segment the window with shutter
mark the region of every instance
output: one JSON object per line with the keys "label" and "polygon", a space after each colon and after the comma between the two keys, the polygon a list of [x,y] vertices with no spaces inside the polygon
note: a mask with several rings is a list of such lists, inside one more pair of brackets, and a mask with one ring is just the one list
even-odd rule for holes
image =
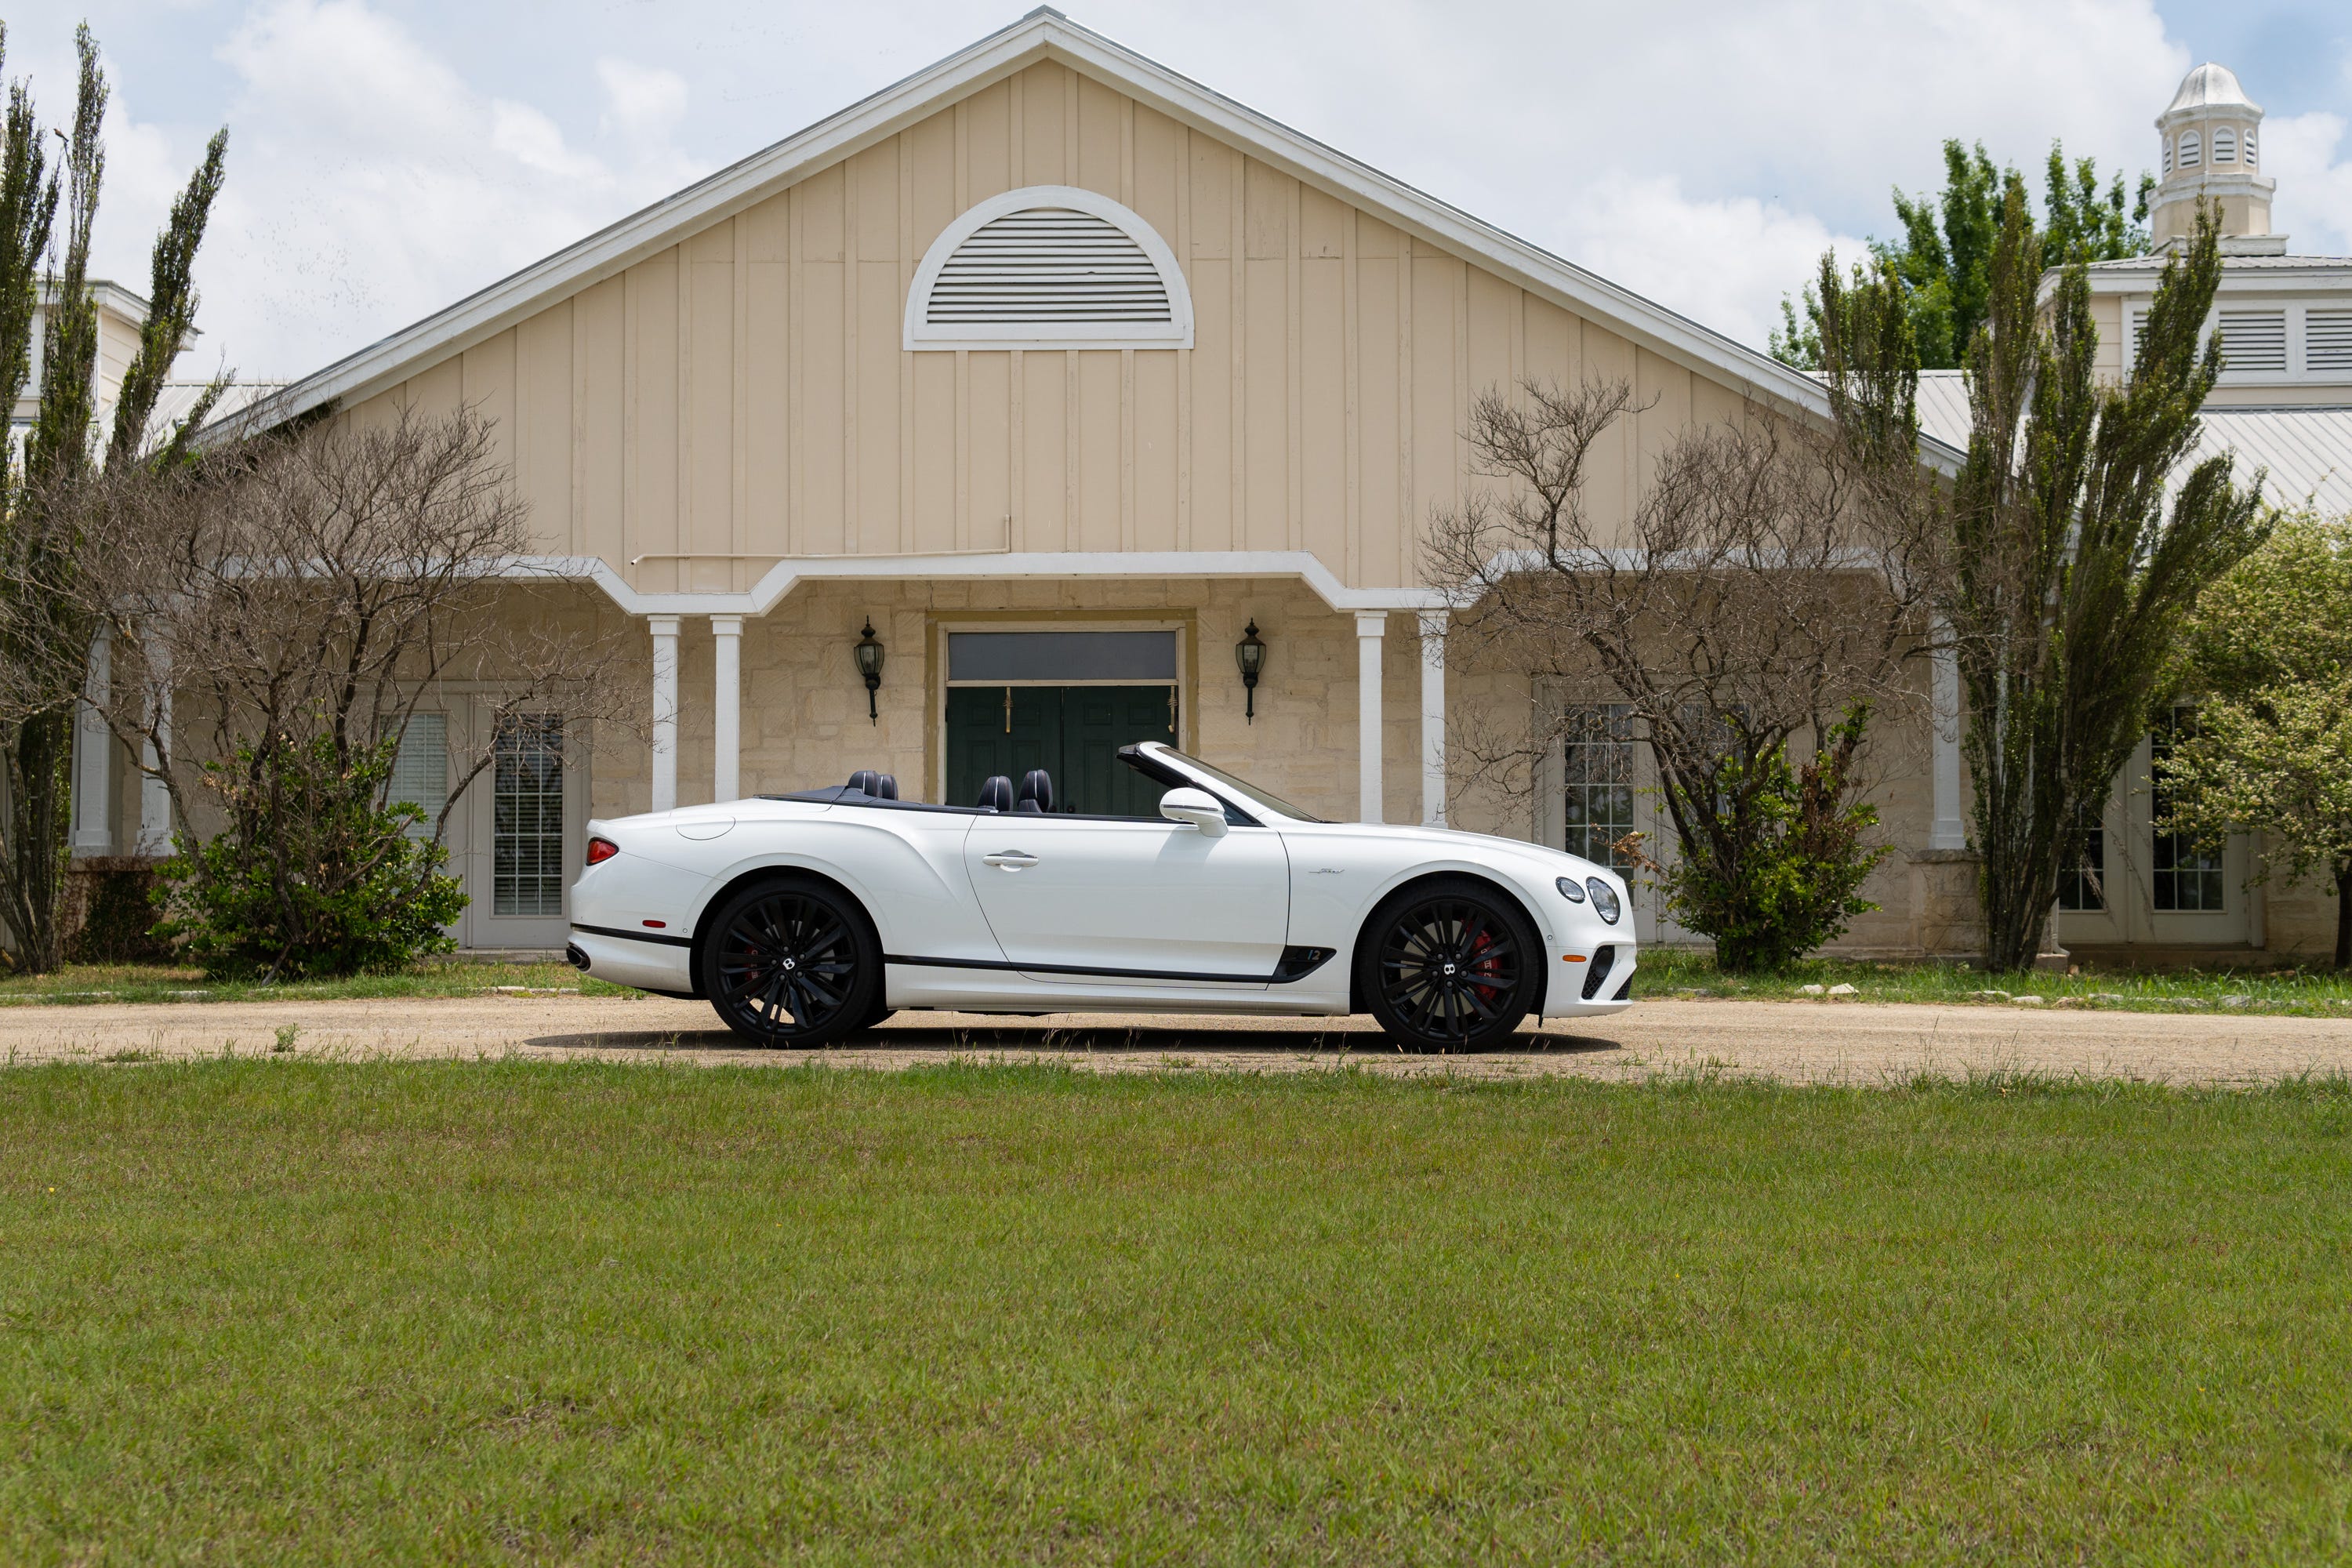
{"label": "window with shutter", "polygon": [[2257,132],[2251,127],[2244,132],[2243,142],[2243,163],[2250,168],[2254,167],[2257,162]]}
{"label": "window with shutter", "polygon": [[2199,166],[2201,161],[2201,141],[2199,133],[2193,131],[2183,133],[2180,138],[2179,160],[2180,167],[2185,169]]}
{"label": "window with shutter", "polygon": [[2305,340],[2305,367],[2308,372],[2341,374],[2352,372],[2352,310],[2312,310],[2306,315]]}
{"label": "window with shutter", "polygon": [[2262,372],[2283,372],[2286,369],[2285,315],[2284,309],[2259,310],[2223,310],[2218,313],[2225,371],[2235,373]]}
{"label": "window with shutter", "polygon": [[950,225],[927,253],[909,290],[904,342],[908,349],[1189,347],[1192,323],[1189,292],[1172,251],[1138,214],[1097,193],[1071,187],[1029,187],[982,202]]}
{"label": "window with shutter", "polygon": [[2213,132],[2212,161],[2218,164],[2236,162],[2236,142],[2234,131],[2223,126]]}

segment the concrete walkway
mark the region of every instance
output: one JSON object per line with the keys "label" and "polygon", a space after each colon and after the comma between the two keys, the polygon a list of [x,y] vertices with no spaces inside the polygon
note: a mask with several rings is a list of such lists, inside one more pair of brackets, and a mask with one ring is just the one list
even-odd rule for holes
{"label": "concrete walkway", "polygon": [[1104,1071],[1182,1069],[1297,1072],[1350,1063],[1382,1071],[1502,1077],[1569,1074],[1616,1080],[1706,1070],[1800,1082],[1883,1083],[1925,1072],[1952,1076],[2011,1071],[2190,1084],[2249,1084],[2302,1074],[2352,1075],[2352,1020],[1806,1002],[1657,999],[1605,1022],[1522,1032],[1513,1050],[1455,1058],[1398,1056],[1365,1020],[1250,1020],[1074,1015],[1030,1020],[929,1014],[900,1015],[859,1045],[817,1053],[751,1049],[723,1030],[705,1005],[656,999],[504,996],[460,999],[0,1007],[0,1063],[131,1061],[272,1052],[281,1028],[293,1025],[296,1054],[343,1059],[509,1057],[779,1066],[814,1058],[840,1066],[888,1068],[955,1060],[1060,1061]]}

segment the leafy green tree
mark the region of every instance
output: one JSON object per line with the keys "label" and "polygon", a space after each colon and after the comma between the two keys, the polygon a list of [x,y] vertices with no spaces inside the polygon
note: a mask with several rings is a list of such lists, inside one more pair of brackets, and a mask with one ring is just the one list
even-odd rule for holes
{"label": "leafy green tree", "polygon": [[2197,723],[2158,764],[2171,809],[2164,829],[2211,840],[2236,829],[2259,833],[2257,876],[2299,879],[2317,871],[2332,885],[2338,904],[2333,963],[2352,969],[2352,518],[2326,519],[2305,512],[2284,519],[2267,542],[2204,595],[2186,640],[2187,691],[2198,699]]}
{"label": "leafy green tree", "polygon": [[[74,710],[97,621],[72,589],[81,553],[77,493],[101,467],[136,462],[165,376],[192,330],[197,300],[190,272],[223,174],[226,132],[216,132],[153,248],[148,313],[116,404],[109,443],[98,444],[98,310],[89,278],[89,247],[105,166],[100,131],[108,93],[96,43],[85,25],[77,34],[79,67],[74,111],[58,166],[49,165],[27,86],[12,82],[0,150],[0,409],[14,409],[30,379],[32,331],[43,331],[38,408],[19,464],[13,450],[0,453],[0,962],[19,972],[46,972],[63,961],[60,913],[68,858]],[[216,386],[181,426],[182,434],[208,413]]]}
{"label": "leafy green tree", "polygon": [[[1987,963],[1999,971],[2029,968],[2043,943],[2069,825],[2095,816],[2137,742],[2200,595],[2263,542],[2256,491],[2234,487],[2230,457],[2211,457],[2170,483],[2199,437],[2199,412],[2223,363],[2220,338],[2199,343],[2220,277],[2219,233],[2211,213],[2201,214],[2194,242],[2166,263],[2129,379],[2104,385],[2092,374],[2097,339],[2082,258],[2066,264],[2046,305],[2039,300],[2045,250],[2014,182],[2004,197],[1983,320],[1968,346],[1972,429],[1967,456],[1947,496],[1922,500],[1943,512],[1945,551],[1929,590],[1957,658],[1968,710],[1962,749],[1971,770]],[[1903,376],[1880,374],[1887,318],[1909,310],[1902,282],[1885,268],[1849,286],[1825,255],[1819,278],[1835,414],[1853,450],[1873,453],[1884,472],[1912,472],[1916,464],[1885,432],[1902,424]]]}
{"label": "leafy green tree", "polygon": [[[1924,368],[1958,368],[1986,311],[2001,216],[2011,189],[2022,194],[2025,179],[2013,168],[1997,170],[1981,142],[1970,149],[1955,138],[1945,142],[1946,183],[1939,195],[1911,197],[1897,188],[1892,195],[1902,238],[1870,242],[1876,269],[1897,288]],[[2112,259],[2142,254],[2147,246],[2147,215],[2156,181],[2144,173],[2128,207],[2124,176],[2117,172],[2103,191],[2095,158],[2068,161],[2054,142],[2044,168],[2044,215],[2039,233],[2046,258],[2054,262]],[[1819,285],[1808,284],[1801,302],[1783,297],[1783,326],[1770,334],[1770,352],[1784,362],[1807,369],[1822,369]]]}

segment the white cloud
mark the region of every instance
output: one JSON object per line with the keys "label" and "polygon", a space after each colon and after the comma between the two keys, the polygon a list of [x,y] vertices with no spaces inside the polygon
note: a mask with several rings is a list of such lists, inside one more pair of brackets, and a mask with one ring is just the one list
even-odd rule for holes
{"label": "white cloud", "polygon": [[666,135],[685,115],[690,97],[685,79],[667,69],[638,65],[607,57],[596,61],[596,74],[605,91],[608,106],[603,126],[630,136]]}
{"label": "white cloud", "polygon": [[[616,159],[572,143],[551,116],[513,96],[492,96],[395,21],[358,0],[278,0],[253,10],[217,51],[239,84],[226,117],[232,127],[230,170],[203,258],[205,345],[183,365],[190,374],[211,369],[207,351],[224,354],[246,375],[299,374],[444,306],[677,187],[698,169],[663,133],[658,88],[638,83],[635,137]],[[148,233],[196,154],[195,143],[162,150],[162,133],[128,123],[110,140],[113,157],[135,146],[142,178],[119,193],[112,230],[141,208]]]}
{"label": "white cloud", "polygon": [[2279,183],[2273,215],[2273,229],[2289,235],[2291,248],[2301,254],[2352,255],[2352,161],[2338,161],[2347,128],[2346,119],[2329,112],[2313,112],[2288,119],[2265,119],[2261,151],[2263,171]]}
{"label": "white cloud", "polygon": [[1692,198],[1670,177],[1636,178],[1612,174],[1595,181],[1577,211],[1552,241],[1556,248],[1612,280],[1641,279],[1642,291],[1704,325],[1759,346],[1780,322],[1778,301],[1809,279],[1824,250],[1834,248],[1844,264],[1860,258],[1866,253],[1861,237],[1833,234],[1817,219],[1749,198],[1707,200]]}

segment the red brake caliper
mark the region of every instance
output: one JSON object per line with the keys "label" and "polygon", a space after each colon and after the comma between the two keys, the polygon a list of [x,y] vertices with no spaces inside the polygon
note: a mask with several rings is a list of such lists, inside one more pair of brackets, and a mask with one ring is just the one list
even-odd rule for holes
{"label": "red brake caliper", "polygon": [[[1485,956],[1497,940],[1492,932],[1481,931],[1469,955],[1467,967],[1474,976],[1481,976],[1488,973],[1485,967],[1495,961]],[[1491,983],[1479,983],[1475,984],[1483,1001],[1491,1005],[1501,996],[1501,985]]]}

